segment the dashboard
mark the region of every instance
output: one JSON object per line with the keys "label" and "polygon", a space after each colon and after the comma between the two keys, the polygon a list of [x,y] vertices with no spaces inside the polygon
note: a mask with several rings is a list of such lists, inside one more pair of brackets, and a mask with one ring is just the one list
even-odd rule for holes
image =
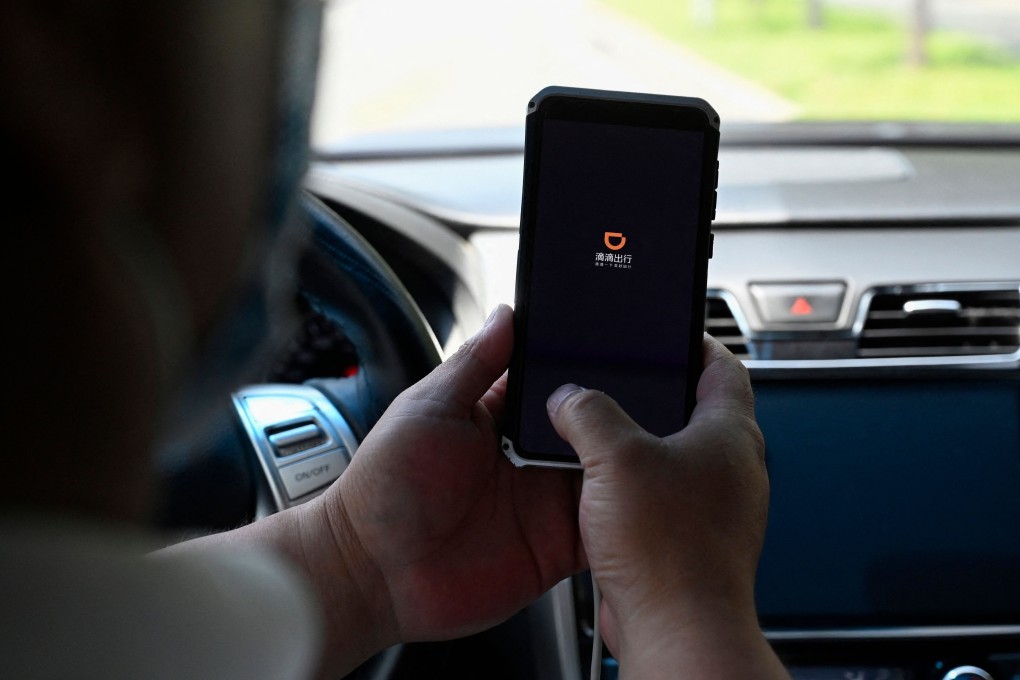
{"label": "dashboard", "polygon": [[[1020,679],[1020,127],[798,124],[724,128],[713,259],[709,268],[707,328],[744,360],[752,374],[772,485],[770,520],[758,577],[757,605],[766,634],[796,678],[822,680]],[[455,347],[477,327],[492,304],[512,301],[523,152],[522,130],[502,129],[364,137],[321,152],[305,184],[360,230],[402,277],[445,348]],[[489,651],[512,643],[505,677],[584,678],[591,641],[591,593],[584,576],[563,582],[513,621],[476,641]]]}

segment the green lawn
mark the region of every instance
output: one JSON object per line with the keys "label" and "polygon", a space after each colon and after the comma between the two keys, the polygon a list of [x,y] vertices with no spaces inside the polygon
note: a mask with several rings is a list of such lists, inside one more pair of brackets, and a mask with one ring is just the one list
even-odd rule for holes
{"label": "green lawn", "polygon": [[711,27],[695,26],[686,0],[603,0],[606,4],[649,25],[684,46],[721,65],[780,94],[800,106],[803,119],[875,119],[1020,122],[1020,57],[961,33],[934,32],[928,41],[930,65],[920,69],[908,67],[904,58],[908,39],[904,28],[888,18],[868,12],[826,7],[825,26],[815,31],[807,27],[805,0],[716,0],[716,20]]}

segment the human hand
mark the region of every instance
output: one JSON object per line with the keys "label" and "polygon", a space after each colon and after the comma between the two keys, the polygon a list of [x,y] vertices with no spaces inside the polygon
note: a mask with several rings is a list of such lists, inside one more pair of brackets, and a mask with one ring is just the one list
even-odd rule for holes
{"label": "human hand", "polygon": [[606,644],[617,656],[626,675],[655,678],[668,669],[670,677],[681,677],[684,666],[698,671],[700,677],[748,677],[749,663],[763,663],[780,677],[786,676],[758,630],[753,598],[753,585],[767,517],[768,482],[764,464],[764,443],[754,418],[753,397],[746,370],[721,344],[706,335],[704,371],[698,385],[697,404],[687,428],[662,440],[641,429],[605,393],[563,386],[549,398],[549,415],[558,433],[574,447],[585,470],[579,513],[580,527],[589,562],[604,595],[600,613]]}
{"label": "human hand", "polygon": [[481,630],[510,616],[557,582],[585,566],[576,522],[581,476],[575,472],[513,468],[500,452],[497,423],[502,411],[506,385],[505,374],[512,347],[512,310],[502,305],[495,310],[484,328],[431,374],[397,398],[363,442],[346,473],[318,501],[312,511],[326,514],[348,574],[357,580],[375,620],[364,622],[381,630],[380,643],[456,637]]}

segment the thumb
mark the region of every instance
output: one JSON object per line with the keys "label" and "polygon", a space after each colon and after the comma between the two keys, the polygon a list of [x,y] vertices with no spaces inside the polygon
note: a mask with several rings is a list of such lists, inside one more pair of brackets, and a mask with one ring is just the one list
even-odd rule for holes
{"label": "thumb", "polygon": [[647,441],[652,436],[631,419],[615,401],[603,392],[581,388],[576,385],[568,384],[557,389],[547,401],[548,414],[557,433],[573,447],[586,470],[610,461],[619,456],[621,451],[631,449],[628,445],[641,440]]}
{"label": "thumb", "polygon": [[494,309],[482,328],[441,365],[405,392],[403,396],[416,401],[425,400],[440,404],[452,404],[464,414],[470,413],[476,403],[505,371],[508,365],[513,343],[513,311],[506,305],[501,304]]}

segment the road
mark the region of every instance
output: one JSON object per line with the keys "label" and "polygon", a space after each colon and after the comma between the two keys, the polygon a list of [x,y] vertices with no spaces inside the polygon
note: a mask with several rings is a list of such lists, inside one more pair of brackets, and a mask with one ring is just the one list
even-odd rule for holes
{"label": "road", "polygon": [[718,67],[591,0],[346,0],[327,5],[317,107],[313,121],[313,141],[324,144],[343,136],[375,131],[484,126],[522,125],[527,100],[543,86],[554,84],[703,96],[715,106],[725,122],[735,120],[773,121],[793,118],[798,111],[792,103],[757,85]]}

